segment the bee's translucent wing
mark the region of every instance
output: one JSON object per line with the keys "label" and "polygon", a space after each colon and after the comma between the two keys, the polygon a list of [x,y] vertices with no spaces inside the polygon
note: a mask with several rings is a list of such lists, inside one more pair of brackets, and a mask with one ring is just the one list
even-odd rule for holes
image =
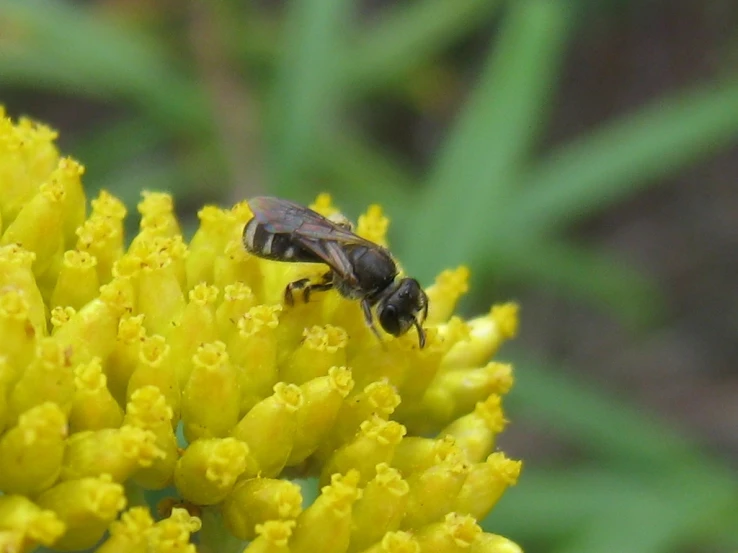
{"label": "bee's translucent wing", "polygon": [[268,231],[277,234],[283,234],[288,233],[312,240],[323,240],[334,241],[346,244],[356,244],[374,248],[381,247],[365,239],[345,228],[340,226],[307,207],[283,199],[262,196],[253,198],[248,203],[256,219]]}
{"label": "bee's translucent wing", "polygon": [[255,218],[268,232],[276,234],[290,234],[293,240],[316,255],[343,278],[351,283],[357,282],[352,265],[340,244],[356,244],[374,248],[378,246],[337,225],[309,208],[282,199],[270,197],[257,197],[247,201]]}

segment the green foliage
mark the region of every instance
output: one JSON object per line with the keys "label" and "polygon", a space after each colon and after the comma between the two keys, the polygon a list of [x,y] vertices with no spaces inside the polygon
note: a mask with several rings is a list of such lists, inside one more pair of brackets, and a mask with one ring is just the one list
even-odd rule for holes
{"label": "green foliage", "polygon": [[[648,320],[658,309],[658,294],[645,278],[602,253],[573,242],[565,235],[569,226],[718,151],[738,139],[738,82],[717,82],[655,102],[542,155],[539,146],[567,47],[579,20],[575,2],[564,0],[420,0],[391,3],[374,22],[358,24],[354,3],[347,0],[287,1],[284,13],[267,13],[235,2],[205,3],[220,36],[224,61],[237,72],[254,75],[248,79],[249,94],[256,99],[266,152],[265,170],[270,192],[304,201],[327,189],[350,211],[371,202],[383,202],[392,217],[398,253],[407,269],[427,280],[445,265],[468,262],[478,279],[554,288],[590,302],[632,324]],[[535,362],[521,361],[513,399],[516,418],[542,422],[582,451],[583,460],[556,467],[527,466],[520,483],[489,520],[489,530],[505,532],[533,550],[571,553],[624,551],[659,552],[696,544],[720,546],[738,541],[735,475],[687,441],[619,401],[581,386],[560,370],[538,369]],[[107,188],[134,204],[141,188],[170,189],[181,201],[226,193],[234,177],[218,145],[234,138],[220,135],[214,120],[217,100],[210,97],[186,48],[187,29],[177,37],[151,33],[74,2],[34,0],[0,0],[0,86],[21,89],[44,89],[119,106],[129,117],[93,130],[72,145],[73,152],[88,166],[88,185]],[[424,177],[354,125],[351,111],[374,97],[388,97],[413,106],[412,85],[421,71],[442,66],[441,54],[479,28],[499,27],[471,93]]]}

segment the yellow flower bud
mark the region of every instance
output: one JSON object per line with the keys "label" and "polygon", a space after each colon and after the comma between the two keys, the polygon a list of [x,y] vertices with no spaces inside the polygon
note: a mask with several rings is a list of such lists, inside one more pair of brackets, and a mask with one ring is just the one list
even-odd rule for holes
{"label": "yellow flower bud", "polygon": [[375,477],[377,464],[390,462],[395,448],[407,431],[405,427],[394,421],[388,421],[375,416],[361,423],[360,429],[355,438],[350,442],[336,451],[324,466],[321,477],[321,482],[327,482],[333,473],[344,473],[351,469],[356,469],[360,475],[360,482],[365,483]]}
{"label": "yellow flower bud", "polygon": [[3,185],[0,189],[0,218],[8,223],[16,217],[23,206],[32,198],[40,183],[46,180],[58,162],[58,154],[53,143],[57,136],[56,132],[44,125],[22,118],[15,124],[5,116],[4,110],[0,110],[0,159],[2,163],[0,175]]}
{"label": "yellow flower bud", "polygon": [[197,553],[194,544],[190,543],[191,534],[198,532],[201,528],[202,524],[198,517],[190,515],[187,510],[180,508],[174,508],[169,518],[157,522],[148,533],[148,551],[167,553]]}
{"label": "yellow flower bud", "polygon": [[11,386],[11,382],[15,377],[15,371],[11,369],[6,357],[0,355],[0,436],[6,426],[9,422],[9,407],[7,399],[8,391]]}
{"label": "yellow flower bud", "polygon": [[101,476],[63,482],[38,495],[37,502],[40,507],[53,511],[66,525],[66,533],[53,545],[57,550],[69,551],[89,548],[99,541],[111,523],[126,506],[126,500],[123,488],[120,484],[113,482],[109,474]]}
{"label": "yellow flower bud", "polygon": [[174,474],[174,481],[183,498],[199,505],[211,505],[221,502],[232,490],[237,478],[256,475],[256,462],[250,457],[248,446],[243,442],[230,437],[219,439],[201,439],[191,443],[177,463]]}
{"label": "yellow flower bud", "polygon": [[55,333],[54,338],[67,347],[71,353],[71,362],[75,364],[88,362],[95,357],[106,359],[114,348],[118,323],[121,316],[128,308],[125,297],[121,294],[117,281],[114,280],[100,288],[100,296],[87,304],[71,317],[72,318]]}
{"label": "yellow flower bud", "polygon": [[228,345],[234,334],[238,332],[238,324],[240,320],[250,309],[256,305],[256,297],[252,289],[242,282],[235,282],[225,286],[222,301],[216,311],[216,320],[219,334]]}
{"label": "yellow flower bud", "polygon": [[232,335],[227,347],[233,363],[237,368],[241,393],[241,414],[244,414],[258,402],[270,395],[273,387],[278,382],[277,361],[278,344],[276,330],[279,323],[278,317],[282,308],[278,305],[260,305],[250,308],[237,323],[237,332]]}
{"label": "yellow flower bud", "polygon": [[412,473],[406,478],[410,488],[407,507],[402,523],[403,529],[418,529],[425,525],[439,520],[450,511],[460,492],[469,472],[470,467],[465,461],[463,453],[456,447],[434,464],[421,472]]}
{"label": "yellow flower bud", "polygon": [[174,325],[168,336],[168,342],[172,349],[172,359],[177,371],[180,388],[184,389],[193,367],[192,359],[201,344],[213,342],[219,339],[215,321],[214,304],[218,296],[218,289],[200,282],[189,293],[189,301],[184,309],[181,320]]}
{"label": "yellow flower bud", "polygon": [[319,446],[317,457],[324,462],[332,455],[334,451],[351,440],[359,429],[361,423],[374,415],[386,420],[400,403],[400,397],[393,386],[385,379],[368,385],[358,394],[345,398],[338,413],[335,424]]}
{"label": "yellow flower bud", "polygon": [[153,526],[154,522],[147,508],[143,507],[133,507],[122,513],[120,519],[111,523],[109,529],[110,535],[101,546],[96,549],[94,553],[147,553],[148,533]]}
{"label": "yellow flower bud", "polygon": [[410,532],[399,531],[386,533],[382,539],[367,549],[363,549],[363,553],[421,553],[420,545]]}
{"label": "yellow flower bud", "polygon": [[216,259],[224,250],[227,241],[230,237],[232,228],[236,223],[234,216],[229,212],[213,206],[206,206],[197,213],[200,221],[200,225],[189,246],[189,254],[186,260],[186,271],[188,287],[192,287],[199,282],[214,283],[214,268]]}
{"label": "yellow flower bud", "polygon": [[398,339],[386,338],[381,344],[375,337],[371,340],[366,342],[364,347],[348,360],[358,386],[362,388],[373,382],[386,379],[398,389],[402,387],[408,375],[411,359],[417,352],[417,337],[410,333]]}
{"label": "yellow flower bud", "polygon": [[6,358],[8,366],[13,370],[8,380],[13,385],[21,376],[21,368],[26,367],[35,355],[37,334],[29,318],[29,304],[24,294],[19,290],[12,288],[0,289],[0,337],[0,355]]}
{"label": "yellow flower bud", "polygon": [[97,259],[87,252],[82,252],[75,250],[69,250],[64,253],[62,266],[51,299],[51,304],[55,306],[70,306],[75,309],[79,309],[97,296],[99,288],[98,276],[96,270]]}
{"label": "yellow flower bud", "polygon": [[73,370],[69,358],[69,350],[60,344],[56,337],[44,337],[38,343],[35,356],[11,391],[9,398],[10,420],[14,421],[22,413],[34,406],[49,401],[56,403],[61,409],[65,416],[69,414],[75,391]]}
{"label": "yellow flower bud", "polygon": [[125,404],[128,385],[131,376],[137,367],[141,345],[145,339],[146,331],[143,325],[144,315],[123,315],[118,324],[115,345],[105,365],[108,387],[119,404]]}
{"label": "yellow flower bud", "polygon": [[446,322],[452,316],[459,298],[468,291],[469,269],[465,266],[460,266],[455,269],[448,269],[443,271],[436,279],[435,283],[426,290],[429,301],[429,308],[427,324],[438,324]]}
{"label": "yellow flower bud", "polygon": [[116,428],[120,426],[123,416],[122,409],[111,394],[107,386],[107,378],[102,372],[101,359],[96,357],[89,362],[77,366],[74,370],[74,379],[75,389],[69,418],[70,432],[76,432],[84,430],[97,430],[105,428]]}
{"label": "yellow flower bud", "polygon": [[233,429],[232,436],[248,444],[251,453],[258,464],[261,475],[268,477],[277,476],[285,466],[293,447],[297,425],[298,411],[303,404],[303,394],[299,387],[291,384],[277,383],[274,388],[274,394],[256,404]]}
{"label": "yellow flower bud", "polygon": [[176,437],[172,425],[173,411],[167,404],[165,397],[156,386],[144,386],[133,392],[130,400],[126,407],[126,412],[124,418],[124,424],[144,429],[154,434],[156,447],[163,454],[156,456],[150,466],[140,467],[134,474],[132,478],[135,482],[147,489],[161,489],[169,485],[173,477],[174,469],[179,456]]}
{"label": "yellow flower bud", "polygon": [[[280,350],[279,363],[281,367],[290,357],[295,348],[300,345],[304,337],[305,329],[326,324],[325,312],[330,304],[330,295],[322,293],[317,293],[310,296],[309,302],[305,302],[301,291],[297,290],[293,295],[294,304],[285,306],[284,310],[280,317],[280,323],[278,331]],[[269,304],[283,304],[285,300],[285,289],[289,283],[306,278],[315,282],[320,281],[326,270],[318,264],[290,263],[283,268],[277,267],[265,260],[260,260],[262,264],[261,270],[265,274],[263,281],[266,288],[261,295],[262,303]]]}
{"label": "yellow flower bud", "polygon": [[50,180],[60,183],[65,193],[63,209],[63,227],[64,235],[63,247],[68,248],[73,246],[76,240],[76,229],[84,222],[86,215],[86,198],[81,179],[85,169],[78,161],[66,157],[60,159],[56,168],[50,176]]}
{"label": "yellow flower bud", "polygon": [[422,552],[457,553],[469,553],[470,548],[482,533],[481,529],[473,518],[455,513],[448,513],[441,522],[437,522],[424,527],[415,532],[415,536]]}
{"label": "yellow flower bud", "polygon": [[487,315],[469,321],[471,332],[470,339],[456,344],[448,353],[444,359],[443,366],[449,368],[460,368],[474,366],[479,366],[488,362],[489,358],[497,351],[503,342],[512,338],[517,334],[518,320],[518,308],[516,304],[510,303],[493,306]]}
{"label": "yellow flower bud", "polygon": [[[92,212],[91,217],[98,216],[107,217],[122,222],[127,213],[127,210],[124,203],[119,199],[104,190],[100,190],[97,198],[91,200]],[[121,226],[121,231],[123,230]]]}
{"label": "yellow flower bud", "polygon": [[513,461],[505,457],[503,453],[497,452],[488,456],[485,462],[473,464],[469,473],[453,506],[453,510],[458,513],[471,515],[478,520],[483,519],[495,505],[508,487],[517,483],[522,464],[520,461]]}
{"label": "yellow flower bud", "polygon": [[[406,378],[398,383],[399,390],[404,402],[408,407],[418,405],[438,373],[443,359],[448,350],[444,339],[440,335],[437,328],[429,328],[426,332],[426,344],[422,350],[414,351],[416,344],[416,337],[412,335],[407,335],[402,338],[411,342],[407,345],[411,352],[408,356],[408,366],[406,370]],[[400,409],[397,416],[402,419],[404,409]]]}
{"label": "yellow flower bud", "polygon": [[63,206],[65,199],[65,191],[63,186],[58,182],[52,180],[40,186],[35,196],[23,207],[18,215],[5,230],[0,239],[0,245],[13,244],[19,244],[24,248],[36,254],[33,268],[34,274],[39,275],[49,266],[55,254],[62,249],[64,233],[63,224]]}
{"label": "yellow flower bud", "polygon": [[473,544],[469,553],[523,553],[523,550],[517,544],[506,538],[495,534],[485,533],[481,533],[476,539]]}
{"label": "yellow flower bud", "polygon": [[16,493],[35,494],[53,485],[60,473],[67,434],[67,422],[63,412],[55,403],[47,402],[32,408],[21,414],[16,425],[8,430],[0,439],[0,491],[10,494]]}
{"label": "yellow flower bud", "polygon": [[396,448],[392,461],[392,465],[399,470],[406,477],[412,474],[423,471],[433,466],[441,459],[453,454],[458,449],[452,436],[448,436],[438,439],[425,438],[416,436],[405,436]]}
{"label": "yellow flower bud", "polygon": [[295,525],[295,521],[289,520],[285,521],[281,520],[272,520],[256,526],[256,530],[258,537],[245,548],[243,553],[290,553],[288,543]]}
{"label": "yellow flower bud", "polygon": [[437,428],[440,425],[449,423],[453,419],[471,411],[475,406],[477,402],[482,401],[492,394],[502,395],[507,393],[513,385],[512,369],[511,365],[497,362],[491,362],[481,368],[464,368],[447,370],[438,375],[429,388],[423,398],[419,410],[414,419],[422,418]]}
{"label": "yellow flower bud", "polygon": [[385,463],[380,463],[376,468],[376,475],[366,486],[363,490],[362,496],[353,507],[353,519],[349,551],[350,553],[362,551],[373,544],[379,542],[387,532],[393,532],[398,529],[404,517],[409,495],[409,485],[401,476],[399,472]]}
{"label": "yellow flower bud", "polygon": [[52,309],[49,316],[52,327],[52,336],[55,335],[56,331],[69,321],[77,312],[74,308],[57,306]]}
{"label": "yellow flower bud", "polygon": [[154,192],[144,190],[142,193],[142,199],[136,207],[141,215],[141,230],[155,228],[157,236],[161,236],[168,237],[180,234],[180,230],[179,225],[173,211],[173,199],[170,194]]}
{"label": "yellow flower bud", "polygon": [[302,384],[312,379],[326,375],[330,367],[346,365],[345,347],[348,339],[346,332],[342,328],[327,325],[323,327],[314,326],[304,330],[302,342],[295,350],[285,366],[280,371],[280,378],[286,382]]}
{"label": "yellow flower bud", "polygon": [[145,386],[152,385],[158,388],[167,400],[167,404],[173,411],[173,424],[180,419],[181,394],[178,381],[170,354],[170,348],[163,336],[155,335],[145,337],[141,343],[139,352],[137,365],[128,382],[127,391],[127,397],[129,401],[136,390]]}
{"label": "yellow flower bud", "polygon": [[137,294],[142,266],[141,259],[134,255],[127,254],[121,256],[113,262],[111,272],[112,279],[116,282],[120,293],[125,299],[126,307],[126,313],[138,312],[137,298]]}
{"label": "yellow flower bud", "polygon": [[486,458],[494,448],[496,436],[503,430],[507,422],[504,418],[500,396],[493,394],[486,401],[477,403],[474,411],[457,419],[439,433],[443,435],[449,435],[455,438],[457,444],[465,453],[467,459],[471,462],[479,462]]}
{"label": "yellow flower bud", "polygon": [[352,505],[360,497],[361,493],[357,486],[360,477],[356,471],[352,471],[345,475],[335,474],[331,479],[331,484],[322,488],[321,493],[311,506],[301,513],[289,543],[289,549],[291,553],[311,553],[317,551],[324,553],[342,553],[346,551],[350,540]]}
{"label": "yellow flower bud", "polygon": [[123,483],[140,467],[150,466],[155,458],[161,458],[165,455],[156,445],[156,437],[153,432],[132,426],[125,425],[119,428],[110,428],[94,431],[86,431],[73,434],[68,438],[61,475],[61,480],[74,480],[89,476],[95,476],[108,473],[114,481]]}
{"label": "yellow flower bud", "polygon": [[327,193],[319,193],[314,202],[309,205],[309,208],[326,217],[330,217],[338,213],[338,208],[333,203],[332,196]]}
{"label": "yellow flower bud", "polygon": [[254,478],[239,482],[234,489],[223,502],[222,510],[225,524],[231,533],[238,538],[244,540],[253,539],[258,532],[258,526],[269,521],[296,519],[302,511],[302,498],[299,486],[291,481],[266,478]]}
{"label": "yellow flower bud", "polygon": [[179,321],[185,306],[185,299],[178,279],[170,252],[166,249],[160,247],[159,242],[152,238],[142,242],[141,247],[143,251],[139,255],[142,262],[142,268],[139,276],[137,302],[139,310],[145,317],[144,322],[149,332],[168,336],[174,324]]}
{"label": "yellow flower bud", "polygon": [[365,214],[359,216],[356,232],[358,235],[370,241],[385,247],[387,246],[387,232],[389,224],[389,219],[383,213],[381,206],[374,204],[370,206]]}
{"label": "yellow flower bud", "polygon": [[77,236],[76,249],[80,251],[84,251],[93,256],[97,261],[96,268],[100,283],[106,283],[110,281],[112,274],[112,269],[116,261],[121,257],[123,249],[123,238],[122,222],[109,217],[94,215],[84,222],[76,231]]}
{"label": "yellow flower bud", "polygon": [[24,496],[18,495],[1,495],[0,500],[0,534],[9,530],[16,532],[18,537],[16,550],[9,547],[3,548],[3,541],[0,537],[0,551],[13,553],[17,551],[33,550],[36,545],[52,546],[65,531],[65,525],[53,511],[43,509]]}
{"label": "yellow flower bud", "polygon": [[186,439],[191,442],[199,438],[224,437],[232,430],[238,420],[240,405],[240,395],[238,377],[230,362],[225,344],[218,341],[199,347],[193,358],[194,369],[182,393],[182,419]]}
{"label": "yellow flower bud", "polygon": [[32,268],[36,255],[16,244],[5,245],[0,247],[0,293],[15,290],[24,297],[27,305],[27,315],[30,322],[37,335],[46,335],[46,308],[43,297],[36,281]]}
{"label": "yellow flower bud", "polygon": [[256,295],[261,296],[262,286],[261,260],[250,254],[245,249],[239,232],[237,237],[228,240],[221,255],[216,258],[213,273],[213,278],[216,285],[223,287],[234,282],[242,282],[254,291]]}
{"label": "yellow flower bud", "polygon": [[299,464],[316,451],[321,442],[333,426],[344,399],[350,392],[354,385],[350,370],[345,367],[332,367],[329,371],[327,376],[316,378],[300,386],[303,396],[303,405],[298,409],[295,441],[287,465],[292,466]]}

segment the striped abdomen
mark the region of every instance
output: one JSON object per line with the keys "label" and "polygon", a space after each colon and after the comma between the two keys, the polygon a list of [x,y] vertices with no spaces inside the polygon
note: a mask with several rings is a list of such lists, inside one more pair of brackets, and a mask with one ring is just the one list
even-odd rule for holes
{"label": "striped abdomen", "polygon": [[276,234],[265,229],[263,224],[260,223],[253,217],[245,226],[243,234],[243,240],[244,246],[248,252],[256,256],[272,260],[288,262],[308,262],[325,263],[317,255],[300,245],[291,233]]}

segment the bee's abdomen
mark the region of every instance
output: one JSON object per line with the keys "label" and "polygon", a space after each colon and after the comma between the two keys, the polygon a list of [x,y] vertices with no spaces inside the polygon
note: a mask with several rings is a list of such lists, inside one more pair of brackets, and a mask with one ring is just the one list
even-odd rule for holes
{"label": "bee's abdomen", "polygon": [[316,255],[300,245],[290,234],[279,234],[271,232],[254,218],[249,221],[244,228],[243,241],[245,249],[253,255],[267,259],[288,262],[323,262]]}

